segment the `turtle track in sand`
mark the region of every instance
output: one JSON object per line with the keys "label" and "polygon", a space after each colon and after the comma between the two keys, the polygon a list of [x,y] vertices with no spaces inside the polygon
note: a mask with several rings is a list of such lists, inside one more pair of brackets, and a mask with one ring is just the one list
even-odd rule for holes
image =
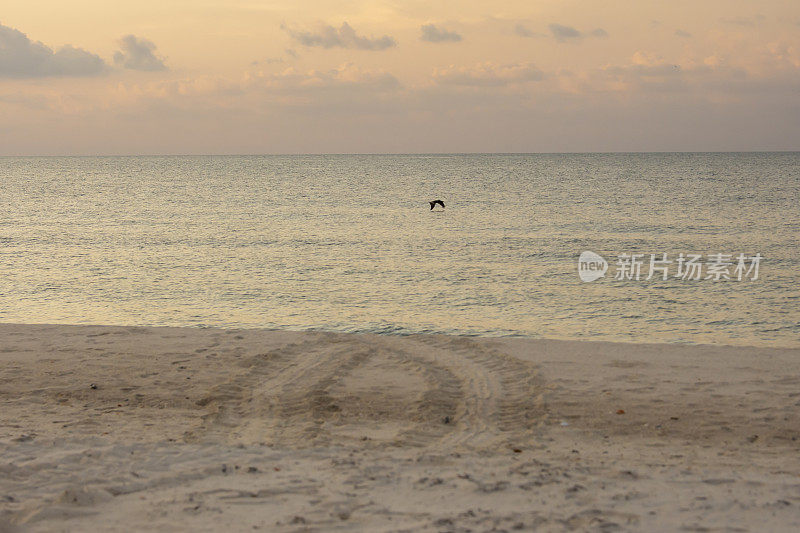
{"label": "turtle track in sand", "polygon": [[287,345],[240,361],[243,371],[227,382],[213,387],[197,405],[207,410],[199,426],[186,434],[186,440],[196,442],[263,443],[294,447],[365,445],[481,449],[516,443],[528,437],[544,416],[541,383],[533,365],[510,356],[483,342],[461,337],[415,336],[403,338],[325,334],[310,340]]}

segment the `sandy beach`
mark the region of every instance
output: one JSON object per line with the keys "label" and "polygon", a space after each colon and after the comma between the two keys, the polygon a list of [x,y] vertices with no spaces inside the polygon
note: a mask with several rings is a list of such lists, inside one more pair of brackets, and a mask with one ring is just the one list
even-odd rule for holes
{"label": "sandy beach", "polygon": [[432,336],[385,336],[283,331],[2,324],[0,332],[0,531],[243,531],[247,530],[310,531],[351,530],[386,531],[590,530],[787,531],[800,529],[800,350],[709,346],[621,344],[596,342]]}

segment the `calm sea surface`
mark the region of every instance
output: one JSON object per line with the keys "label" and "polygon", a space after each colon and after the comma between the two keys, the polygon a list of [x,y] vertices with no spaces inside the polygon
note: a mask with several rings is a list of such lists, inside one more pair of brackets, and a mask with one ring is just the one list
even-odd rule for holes
{"label": "calm sea surface", "polygon": [[[182,157],[92,157],[0,158],[0,322],[262,327],[393,333],[428,332],[638,341],[800,346],[800,153],[672,154],[649,154]],[[666,281],[659,275],[647,281],[650,253],[675,261],[680,253],[747,255],[762,254],[758,280],[679,280],[674,262]],[[610,263],[605,277],[587,284],[578,278],[577,258],[584,249],[596,252]],[[641,279],[614,279],[620,254],[644,253]],[[430,212],[428,200],[444,199],[446,210]]]}

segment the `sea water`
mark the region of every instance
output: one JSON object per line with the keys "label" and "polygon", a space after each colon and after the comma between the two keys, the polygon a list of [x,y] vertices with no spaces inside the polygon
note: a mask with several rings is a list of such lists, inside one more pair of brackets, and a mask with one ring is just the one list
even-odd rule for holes
{"label": "sea water", "polygon": [[[647,154],[178,156],[168,157],[0,157],[0,322],[291,328],[356,332],[500,335],[644,342],[679,342],[800,347],[800,153],[657,153]],[[583,251],[593,251],[610,265],[604,276],[587,283],[578,276],[578,258]],[[695,254],[706,267],[698,280],[678,276],[679,254]],[[726,276],[705,278],[716,253],[731,257]],[[749,267],[758,253],[758,273],[736,277],[737,257],[741,254]],[[669,260],[667,280],[659,270],[650,277],[650,257]],[[626,257],[637,253],[642,266],[638,276],[625,267]],[[428,201],[441,198],[447,207],[431,211]]]}

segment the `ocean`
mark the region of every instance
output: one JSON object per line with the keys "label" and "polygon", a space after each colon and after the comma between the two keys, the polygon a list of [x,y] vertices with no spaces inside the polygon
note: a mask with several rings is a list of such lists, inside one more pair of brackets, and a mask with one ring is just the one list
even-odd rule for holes
{"label": "ocean", "polygon": [[[671,342],[800,347],[800,153],[775,153],[189,156],[159,157],[0,157],[0,322],[307,329],[394,334],[433,333],[491,336],[520,336],[636,342]],[[579,276],[578,257],[587,250],[607,261],[606,275],[588,283]],[[684,260],[694,255],[700,270],[687,278]],[[429,200],[442,199],[447,208],[430,211]]]}

